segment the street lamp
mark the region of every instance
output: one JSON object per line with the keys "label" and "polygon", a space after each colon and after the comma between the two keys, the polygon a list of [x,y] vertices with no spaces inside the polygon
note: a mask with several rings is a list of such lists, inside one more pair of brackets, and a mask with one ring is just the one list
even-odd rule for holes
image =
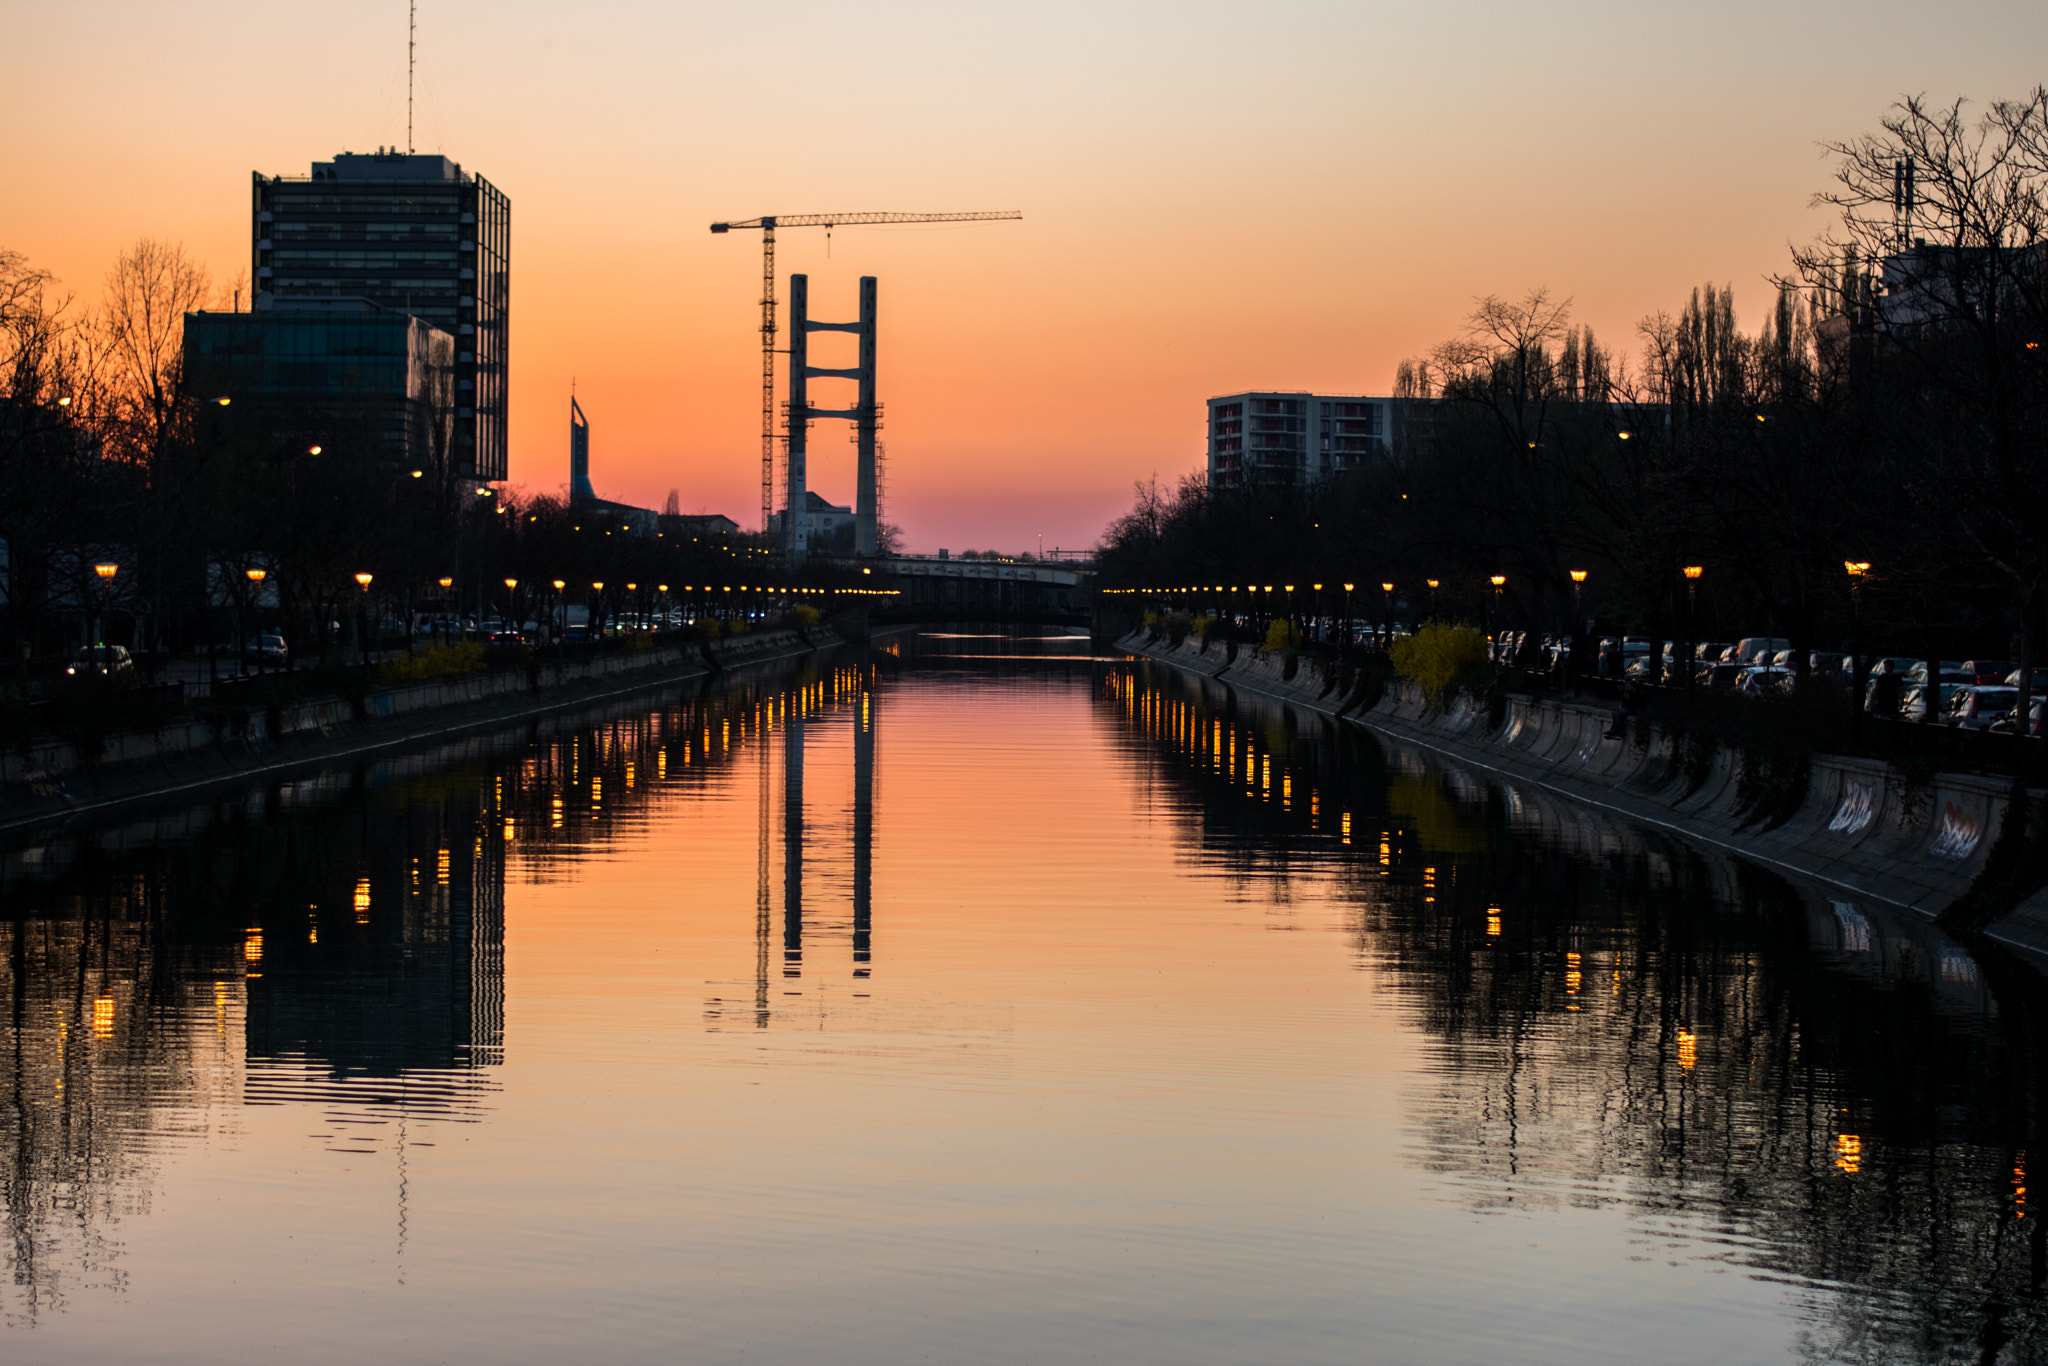
{"label": "street lamp", "polygon": [[1497,633],[1499,608],[1506,577],[1500,574],[1490,575],[1490,580],[1493,590],[1491,613],[1494,619],[1491,623]]}
{"label": "street lamp", "polygon": [[[1850,583],[1851,611],[1849,654],[1852,677],[1852,734],[1860,734],[1867,678],[1856,644],[1861,587],[1871,568],[1870,562],[1844,560],[1844,567]],[[1930,718],[1940,698],[1939,674],[1930,674],[1922,696]]]}
{"label": "street lamp", "polygon": [[1437,592],[1440,582],[1437,578],[1427,578],[1425,583],[1430,595],[1430,606],[1432,619],[1437,615]]}
{"label": "street lamp", "polygon": [[1703,573],[1703,566],[1683,566],[1682,572],[1687,582],[1687,626],[1686,657],[1684,661],[1686,690],[1690,691],[1694,685],[1697,668],[1697,651],[1696,598],[1697,584]]}
{"label": "street lamp", "polygon": [[1391,645],[1392,625],[1392,597],[1395,585],[1392,581],[1383,581],[1381,586],[1383,591],[1383,617],[1385,638]]}
{"label": "street lamp", "polygon": [[[503,582],[508,591],[507,621],[512,623],[515,631],[520,630],[517,624],[516,591],[519,581],[516,577],[506,577]],[[523,631],[520,633],[523,639]]]}
{"label": "street lamp", "polygon": [[[240,677],[243,672],[243,651],[245,647],[242,636],[242,624],[238,605],[235,623],[236,653],[236,676]],[[244,576],[258,593],[267,576],[267,569],[258,567],[245,569]],[[259,677],[263,671],[264,657],[261,647],[260,627],[257,636],[257,660]]]}
{"label": "street lamp", "polygon": [[104,561],[94,564],[94,571],[102,585],[100,596],[101,606],[100,618],[93,633],[96,643],[103,646],[105,608],[112,582],[119,570],[118,564],[111,561]]}
{"label": "street lamp", "polygon": [[368,595],[373,576],[370,572],[364,571],[355,573],[354,578],[362,591],[363,596],[359,608],[359,631],[361,638],[364,669],[368,671],[371,659],[370,638],[370,626],[367,615],[368,607]]}
{"label": "street lamp", "polygon": [[1351,619],[1350,597],[1356,585],[1352,582],[1345,582],[1342,586],[1344,593],[1344,614],[1345,618],[1342,639],[1342,644],[1347,647],[1352,643],[1351,634]]}

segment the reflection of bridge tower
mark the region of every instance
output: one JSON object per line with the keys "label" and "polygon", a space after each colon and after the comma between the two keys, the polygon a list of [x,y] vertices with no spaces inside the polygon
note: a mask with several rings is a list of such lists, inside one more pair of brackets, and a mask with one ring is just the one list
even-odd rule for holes
{"label": "reflection of bridge tower", "polygon": [[[802,566],[808,555],[807,432],[810,419],[822,417],[842,418],[856,423],[857,460],[854,551],[866,557],[876,553],[878,517],[877,434],[880,408],[876,400],[876,278],[860,278],[860,320],[850,323],[813,322],[808,318],[808,276],[790,276],[790,368],[787,431],[787,496],[782,546],[792,566]],[[855,333],[859,338],[858,365],[849,369],[816,368],[808,364],[808,334],[827,331]],[[853,379],[859,384],[855,407],[842,409],[812,409],[808,397],[808,380],[815,378]]]}
{"label": "reflection of bridge tower", "polygon": [[854,723],[853,891],[854,917],[852,947],[855,977],[865,977],[870,974],[872,915],[871,903],[876,690],[872,668],[862,667]]}
{"label": "reflection of bridge tower", "polygon": [[801,976],[802,957],[804,792],[803,783],[805,728],[801,690],[792,700],[784,729],[784,977]]}
{"label": "reflection of bridge tower", "polygon": [[[803,712],[808,691],[800,689],[785,697],[780,775],[782,784],[782,976],[793,979],[803,976],[805,930],[805,872],[807,821],[805,785],[807,722]],[[856,978],[870,976],[872,955],[872,854],[874,814],[876,699],[873,672],[862,670],[852,697],[854,793],[851,812],[852,918],[852,956]],[[771,925],[770,847],[774,840],[771,797],[771,748],[760,749],[761,776],[757,924],[756,1025],[767,1026]],[[773,702],[761,709],[764,720],[772,714]]]}

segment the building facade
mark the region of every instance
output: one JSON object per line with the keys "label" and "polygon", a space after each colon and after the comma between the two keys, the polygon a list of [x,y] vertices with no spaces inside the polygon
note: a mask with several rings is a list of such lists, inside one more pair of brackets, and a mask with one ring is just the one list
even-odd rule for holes
{"label": "building facade", "polygon": [[454,338],[454,474],[489,482],[507,478],[509,299],[509,201],[500,190],[445,157],[381,151],[374,154],[341,153],[329,161],[312,163],[308,177],[253,175],[252,273],[257,311],[335,298],[363,298],[387,310],[415,316]]}
{"label": "building facade", "polygon": [[1390,446],[1394,400],[1358,395],[1319,395],[1302,392],[1253,391],[1210,398],[1207,405],[1208,477],[1211,488],[1231,488],[1313,483],[1342,472]]}
{"label": "building facade", "polygon": [[387,466],[449,474],[457,423],[455,338],[417,317],[380,308],[365,299],[293,300],[298,306],[276,306],[261,312],[199,312],[185,316],[184,365],[189,387],[197,394],[230,400],[222,420],[291,444],[322,444],[336,448],[372,446]]}

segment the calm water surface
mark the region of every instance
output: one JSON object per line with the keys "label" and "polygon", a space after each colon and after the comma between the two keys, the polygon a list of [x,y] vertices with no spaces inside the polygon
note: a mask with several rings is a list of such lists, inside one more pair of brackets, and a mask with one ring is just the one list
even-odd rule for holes
{"label": "calm water surface", "polygon": [[2031,970],[1904,923],[1287,710],[1066,641],[952,632],[352,769],[3,849],[6,1006],[0,1029],[0,1190],[8,1220],[0,1350],[9,1361],[1221,1362],[2020,1361],[2041,1358],[2045,1250],[2028,1168],[2048,1147],[2038,1071],[2046,1001]]}

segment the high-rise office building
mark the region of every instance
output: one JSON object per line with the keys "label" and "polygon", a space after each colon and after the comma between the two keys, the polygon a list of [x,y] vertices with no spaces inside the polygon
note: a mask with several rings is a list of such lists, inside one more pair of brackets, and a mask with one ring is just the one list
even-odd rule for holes
{"label": "high-rise office building", "polygon": [[308,177],[253,176],[252,242],[255,307],[260,310],[316,299],[360,298],[419,318],[456,338],[454,381],[456,412],[451,456],[455,474],[487,481],[507,478],[509,279],[509,200],[499,189],[443,156],[380,151],[371,155],[346,153],[312,165]]}

